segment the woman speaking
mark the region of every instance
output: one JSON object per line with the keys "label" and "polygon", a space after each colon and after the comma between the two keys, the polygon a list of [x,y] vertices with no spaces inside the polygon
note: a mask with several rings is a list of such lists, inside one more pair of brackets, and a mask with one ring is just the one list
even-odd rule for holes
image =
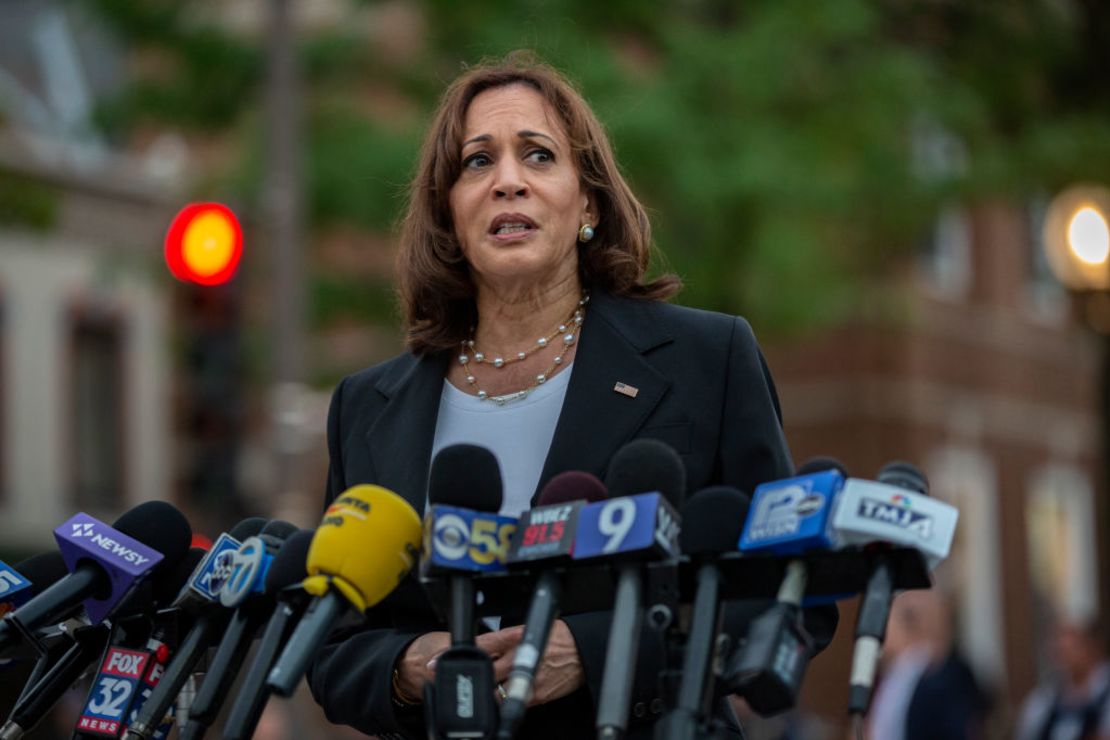
{"label": "woman speaking", "polygon": [[[687,495],[710,484],[727,484],[750,493],[758,483],[792,473],[773,383],[749,326],[743,319],[667,304],[681,286],[674,275],[646,280],[652,239],[647,215],[620,173],[604,130],[587,104],[561,74],[521,53],[499,62],[469,69],[446,90],[423,145],[403,222],[397,272],[408,353],[344,379],[334,393],[328,419],[329,474],[326,501],[357,483],[375,483],[396,491],[424,511],[430,460],[444,446],[465,442],[489,447],[501,463],[505,491],[502,514],[516,515],[530,507],[543,484],[560,471],[579,470],[603,476],[612,454],[632,438],[657,438],[680,452],[687,472]],[[450,639],[415,579],[409,579],[361,625],[335,634],[310,670],[309,684],[330,720],[370,733],[426,738],[420,697]],[[565,615],[555,625],[536,677],[534,696],[520,738],[591,737],[609,630],[610,612]],[[663,708],[656,677],[665,657],[645,638],[635,679],[629,737],[646,737]],[[477,644],[491,655],[497,681],[505,680],[522,629],[513,627],[478,635]],[[807,626],[822,646],[835,629],[835,607],[807,614]],[[741,623],[767,606],[753,602],[739,607]]]}

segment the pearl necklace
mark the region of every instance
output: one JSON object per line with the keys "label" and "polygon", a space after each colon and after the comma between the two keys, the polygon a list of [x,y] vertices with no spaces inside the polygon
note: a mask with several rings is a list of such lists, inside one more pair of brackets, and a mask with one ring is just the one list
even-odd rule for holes
{"label": "pearl necklace", "polygon": [[[563,355],[577,340],[584,317],[585,306],[589,301],[589,294],[584,292],[571,316],[548,335],[540,337],[533,346],[507,359],[501,356],[490,359],[476,347],[474,337],[475,328],[472,326],[469,338],[463,342],[458,361],[467,371],[466,380],[468,384],[477,389],[477,396],[480,401],[490,400],[501,406],[507,403],[525,398],[537,387],[545,382],[563,362]],[[543,373],[538,374],[529,386],[518,391],[498,396],[491,396],[478,386],[471,364],[488,364],[499,370],[515,362],[520,362],[532,354],[547,347],[560,334],[563,346],[553,359],[551,366]]]}

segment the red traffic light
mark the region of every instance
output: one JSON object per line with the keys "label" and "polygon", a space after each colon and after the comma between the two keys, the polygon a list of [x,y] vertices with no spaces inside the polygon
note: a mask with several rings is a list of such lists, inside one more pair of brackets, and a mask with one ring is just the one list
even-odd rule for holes
{"label": "red traffic light", "polygon": [[194,203],[186,206],[176,215],[167,233],[165,241],[165,260],[172,274],[180,280],[205,285],[219,285],[229,281],[236,271],[242,252],[242,233],[238,220],[230,209],[220,203]]}

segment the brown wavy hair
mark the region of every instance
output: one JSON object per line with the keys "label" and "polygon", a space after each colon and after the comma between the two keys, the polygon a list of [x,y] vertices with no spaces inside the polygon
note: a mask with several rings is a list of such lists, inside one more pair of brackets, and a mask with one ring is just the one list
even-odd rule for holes
{"label": "brown wavy hair", "polygon": [[476,321],[475,286],[454,231],[449,202],[450,191],[461,172],[461,155],[465,118],[470,103],[482,91],[514,84],[525,84],[539,92],[564,125],[582,183],[592,195],[599,215],[594,237],[587,245],[579,244],[579,272],[584,285],[616,295],[655,300],[668,299],[681,289],[681,279],[669,273],[649,282],[644,282],[652,251],[651,230],[648,216],[620,173],[604,128],[577,90],[560,72],[536,59],[530,52],[516,51],[501,59],[466,69],[444,92],[422,147],[418,167],[411,184],[407,208],[401,223],[400,246],[397,258],[398,290],[408,348],[418,354],[458,347]]}

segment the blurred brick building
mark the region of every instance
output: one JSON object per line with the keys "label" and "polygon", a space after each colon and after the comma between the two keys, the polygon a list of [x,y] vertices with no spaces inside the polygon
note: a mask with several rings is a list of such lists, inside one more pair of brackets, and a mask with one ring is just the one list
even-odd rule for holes
{"label": "blurred brick building", "polygon": [[[912,460],[929,475],[932,494],[959,507],[961,516],[953,554],[936,572],[936,582],[955,606],[956,642],[996,701],[996,730],[1006,727],[1020,702],[1046,667],[1045,638],[1052,614],[1095,617],[1104,603],[1102,530],[1106,510],[1102,472],[1102,349],[1096,335],[1073,315],[1071,299],[1048,272],[1041,245],[1041,206],[993,202],[945,212],[913,265],[888,285],[903,299],[873,307],[872,318],[797,342],[766,347],[782,403],[788,436],[796,462],[818,455],[835,455],[855,475],[872,478],[883,464],[894,459]],[[807,681],[806,708],[835,723],[844,720],[856,604],[844,606],[836,641],[811,667]]]}

